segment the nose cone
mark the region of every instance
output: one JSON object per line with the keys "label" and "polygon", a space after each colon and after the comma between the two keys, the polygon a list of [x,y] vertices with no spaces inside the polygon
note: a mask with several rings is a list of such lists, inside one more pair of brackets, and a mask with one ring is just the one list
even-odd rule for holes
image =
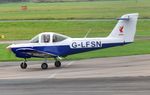
{"label": "nose cone", "polygon": [[9,51],[10,50],[12,49],[12,45],[10,45],[6,47]]}

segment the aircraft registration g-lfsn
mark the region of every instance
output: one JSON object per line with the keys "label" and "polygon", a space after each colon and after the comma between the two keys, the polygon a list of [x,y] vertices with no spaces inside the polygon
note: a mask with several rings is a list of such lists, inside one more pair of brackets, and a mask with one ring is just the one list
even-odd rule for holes
{"label": "aircraft registration g-lfsn", "polygon": [[29,43],[15,44],[13,44],[7,47],[9,49],[17,56],[15,57],[23,58],[25,59],[20,65],[20,66],[22,69],[26,69],[27,67],[26,59],[33,57],[41,58],[45,58],[45,61],[41,64],[41,68],[44,69],[48,69],[47,58],[54,58],[55,60],[55,67],[61,67],[60,57],[65,57],[69,55],[85,52],[95,50],[107,48],[124,45],[134,42],[134,38],[136,31],[136,26],[138,17],[138,13],[133,13],[131,14],[126,14],[122,16],[118,20],[118,22],[110,34],[106,37],[87,38],[86,37],[82,38],[72,38],[61,34],[50,32],[46,32],[38,34],[38,35],[31,39]]}

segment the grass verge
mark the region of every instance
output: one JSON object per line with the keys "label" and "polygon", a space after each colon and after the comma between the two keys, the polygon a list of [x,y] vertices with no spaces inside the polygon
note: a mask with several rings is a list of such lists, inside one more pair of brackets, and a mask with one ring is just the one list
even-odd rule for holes
{"label": "grass verge", "polygon": [[[115,18],[126,13],[132,13],[136,12],[140,13],[140,18],[150,18],[150,11],[149,13],[150,7],[150,1],[148,0],[111,0],[109,1],[104,1],[86,2],[68,2],[50,3],[14,3],[4,4],[0,4],[0,18],[1,20],[24,19],[90,19],[111,18]],[[24,11],[21,10],[21,6],[27,6],[28,8],[28,10]]]}

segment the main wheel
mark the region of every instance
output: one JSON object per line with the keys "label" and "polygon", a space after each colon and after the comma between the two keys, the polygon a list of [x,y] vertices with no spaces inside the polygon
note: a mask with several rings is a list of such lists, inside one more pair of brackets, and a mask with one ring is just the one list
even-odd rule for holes
{"label": "main wheel", "polygon": [[24,62],[23,61],[20,65],[20,66],[22,69],[26,69],[27,68],[27,64]]}
{"label": "main wheel", "polygon": [[41,66],[42,69],[47,69],[48,68],[48,64],[47,63],[43,63]]}
{"label": "main wheel", "polygon": [[61,62],[59,61],[55,61],[55,67],[61,67]]}

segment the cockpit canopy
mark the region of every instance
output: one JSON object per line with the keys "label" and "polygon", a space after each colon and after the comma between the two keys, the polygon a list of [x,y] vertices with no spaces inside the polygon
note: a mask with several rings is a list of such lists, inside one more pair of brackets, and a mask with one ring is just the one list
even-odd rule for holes
{"label": "cockpit canopy", "polygon": [[62,41],[70,37],[64,35],[50,32],[47,32],[39,34],[30,40],[30,43],[53,43]]}

